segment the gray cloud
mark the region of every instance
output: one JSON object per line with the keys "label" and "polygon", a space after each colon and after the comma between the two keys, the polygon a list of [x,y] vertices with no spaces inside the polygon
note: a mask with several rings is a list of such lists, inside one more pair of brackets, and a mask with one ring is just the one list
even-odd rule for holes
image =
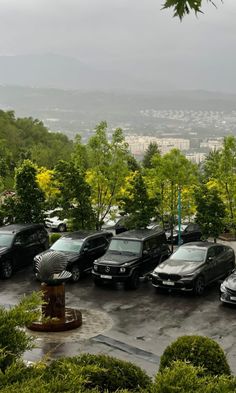
{"label": "gray cloud", "polygon": [[1,22],[0,27],[1,42],[0,47],[0,54],[26,54],[55,53],[75,57],[83,62],[101,69],[105,69],[123,72],[143,79],[148,85],[152,84],[154,89],[169,87],[184,88],[202,88],[215,90],[236,91],[236,82],[233,82],[236,63],[234,49],[236,37],[236,28],[235,24],[236,6],[235,0],[229,0],[223,4],[219,1],[217,10],[205,2],[204,13],[197,18],[193,15],[187,17],[181,22],[176,18],[172,18],[172,11],[161,11],[162,1],[156,0],[25,0],[1,0],[0,11]]}

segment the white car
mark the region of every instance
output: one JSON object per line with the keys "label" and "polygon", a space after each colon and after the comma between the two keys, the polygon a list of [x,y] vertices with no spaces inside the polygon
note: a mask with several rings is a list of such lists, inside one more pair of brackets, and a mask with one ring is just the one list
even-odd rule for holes
{"label": "white car", "polygon": [[58,208],[59,209],[50,210],[46,212],[45,224],[47,228],[49,228],[54,231],[62,232],[66,232],[67,230],[68,219],[64,218],[64,219],[61,218],[57,215],[60,210],[63,210]]}

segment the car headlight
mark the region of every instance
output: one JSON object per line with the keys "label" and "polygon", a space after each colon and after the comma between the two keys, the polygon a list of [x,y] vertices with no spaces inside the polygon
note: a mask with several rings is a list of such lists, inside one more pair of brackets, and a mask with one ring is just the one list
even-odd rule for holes
{"label": "car headlight", "polygon": [[121,267],[120,269],[120,273],[125,273],[126,272],[126,268],[125,267]]}
{"label": "car headlight", "polygon": [[222,283],[220,287],[220,291],[222,292],[226,292],[227,290],[224,284]]}
{"label": "car headlight", "polygon": [[155,270],[150,274],[155,276],[158,277],[158,274]]}
{"label": "car headlight", "polygon": [[192,277],[197,273],[194,272],[190,273],[184,274],[183,278],[188,277]]}
{"label": "car headlight", "polygon": [[98,269],[98,265],[94,265],[93,268],[96,272]]}

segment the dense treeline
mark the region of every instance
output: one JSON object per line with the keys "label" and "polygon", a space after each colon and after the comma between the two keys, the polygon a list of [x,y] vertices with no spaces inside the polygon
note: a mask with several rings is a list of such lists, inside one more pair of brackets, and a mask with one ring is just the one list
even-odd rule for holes
{"label": "dense treeline", "polygon": [[[191,163],[177,148],[162,156],[155,142],[149,145],[142,162],[137,162],[130,152],[121,129],[117,128],[109,138],[107,134],[107,123],[104,121],[97,125],[87,144],[81,143],[81,137],[77,134],[74,143],[61,134],[50,133],[40,121],[31,119],[15,119],[13,112],[0,112],[0,183],[3,194],[1,201],[0,211],[2,222],[30,222],[43,221],[43,211],[58,207],[62,208],[61,214],[69,220],[72,229],[89,228],[99,228],[107,218],[121,212],[127,216],[127,228],[146,227],[153,218],[161,225],[174,225],[181,213],[182,222],[195,220],[201,224],[205,237],[213,236],[215,240],[222,231],[236,232],[235,206],[236,202],[236,138],[232,136],[225,137],[221,150],[211,152],[201,166]],[[3,195],[5,190],[13,191],[9,198]]]}
{"label": "dense treeline", "polygon": [[21,164],[24,159],[30,159],[39,166],[45,166],[48,168],[53,168],[59,159],[66,159],[71,154],[73,143],[64,135],[60,133],[53,133],[49,132],[42,122],[36,119],[28,118],[16,118],[13,111],[9,111],[5,112],[0,109],[0,154],[1,158],[0,167],[0,174],[5,183],[3,184],[7,186],[12,185],[12,180],[14,176],[14,168]]}

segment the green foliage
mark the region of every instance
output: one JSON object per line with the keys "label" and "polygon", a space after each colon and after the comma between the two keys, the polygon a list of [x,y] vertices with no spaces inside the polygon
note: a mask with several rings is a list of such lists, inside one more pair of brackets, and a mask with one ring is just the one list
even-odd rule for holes
{"label": "green foliage", "polygon": [[236,380],[234,377],[222,375],[217,377],[215,376],[204,375],[204,369],[201,367],[194,367],[192,364],[180,361],[172,362],[171,366],[165,368],[160,372],[156,375],[154,384],[151,390],[154,393],[224,393],[231,393],[236,392]]}
{"label": "green foliage", "polygon": [[95,134],[90,139],[87,146],[87,150],[88,168],[86,172],[86,180],[91,188],[91,200],[95,211],[96,219],[96,225],[98,229],[106,216],[110,211],[112,206],[117,205],[118,196],[121,189],[125,183],[125,178],[129,171],[128,167],[128,163],[130,163],[130,154],[128,151],[128,146],[124,138],[123,131],[119,128],[114,131],[111,141],[108,140],[107,135],[107,122],[102,122],[95,128]]}
{"label": "green foliage", "polygon": [[197,212],[196,213],[196,221],[200,226],[202,230],[203,236],[207,238],[211,236],[216,240],[218,236],[222,233],[225,225],[225,221],[226,213],[224,204],[216,188],[208,188],[206,185],[202,184],[199,189],[197,189],[195,193],[196,205]]}
{"label": "green foliage", "polygon": [[153,165],[152,160],[155,155],[160,155],[160,152],[158,146],[156,142],[151,142],[148,147],[144,154],[143,160],[142,164],[144,168],[149,168],[149,169],[153,167]]}
{"label": "green foliage", "polygon": [[220,375],[224,374],[229,375],[230,373],[230,369],[223,350],[221,348],[218,343],[208,337],[200,336],[192,335],[194,336],[184,336],[180,337],[166,348],[161,358],[160,363],[160,371],[163,371],[166,367],[170,367],[173,361],[180,360],[189,362],[193,365],[203,367],[206,374],[213,375]]}
{"label": "green foliage", "polygon": [[23,328],[39,318],[40,313],[38,307],[42,302],[40,293],[32,293],[32,295],[23,298],[19,303],[19,304],[9,309],[5,309],[4,307],[0,306],[0,347],[1,355],[5,355],[0,359],[0,369],[3,370],[10,364],[20,356],[28,349],[32,348],[32,339],[22,328]]}
{"label": "green foliage", "polygon": [[10,200],[6,201],[5,208],[7,211],[7,205],[9,210],[6,215],[8,218],[12,213],[14,222],[23,223],[38,223],[43,222],[44,218],[43,212],[44,204],[44,194],[38,185],[36,180],[37,170],[33,163],[29,160],[25,160],[21,166],[16,170],[15,181],[15,188],[16,192],[15,196],[11,197]]}
{"label": "green foliage", "polygon": [[108,391],[109,392],[114,392],[120,389],[127,389],[131,391],[140,391],[138,390],[149,388],[151,383],[151,380],[145,372],[137,366],[129,362],[124,361],[105,355],[98,355],[84,354],[77,357],[59,359],[52,362],[48,367],[45,373],[45,378],[48,382],[52,377],[57,378],[64,376],[69,379],[74,380],[76,375],[82,377],[84,388],[89,389],[98,388],[100,392]]}
{"label": "green foliage", "polygon": [[61,234],[59,233],[50,233],[49,238],[49,242],[50,246],[57,240],[61,237]]}
{"label": "green foliage", "polygon": [[74,162],[60,161],[55,168],[55,179],[59,182],[60,194],[58,201],[59,206],[63,209],[62,213],[64,217],[68,218],[71,226],[73,230],[84,229],[95,229],[95,217],[93,209],[91,203],[90,199],[91,191],[90,186],[86,183],[85,178],[84,172],[79,169]]}
{"label": "green foliage", "polygon": [[151,219],[155,213],[155,209],[157,202],[156,200],[149,198],[143,178],[141,172],[136,172],[131,180],[129,185],[132,189],[128,195],[124,196],[121,202],[122,208],[125,213],[129,215],[126,220],[126,224],[129,229],[141,228],[145,228],[149,224]]}
{"label": "green foliage", "polygon": [[[202,5],[202,0],[166,0],[164,4],[163,8],[174,8],[174,16],[180,17],[180,21],[186,15],[187,15],[192,11],[194,11],[197,16],[198,13],[202,13],[201,7]],[[207,1],[215,6],[215,3],[211,0]]]}
{"label": "green foliage", "polygon": [[[61,159],[67,160],[71,153],[73,144],[64,134],[49,132],[42,122],[36,119],[28,118],[18,118],[16,119],[13,111],[9,111],[5,112],[0,109],[0,139],[5,150],[3,166],[8,170],[8,175],[13,176],[15,167],[20,164],[26,159],[30,159],[38,165],[53,168],[56,163]],[[2,175],[0,169],[0,176]]]}

